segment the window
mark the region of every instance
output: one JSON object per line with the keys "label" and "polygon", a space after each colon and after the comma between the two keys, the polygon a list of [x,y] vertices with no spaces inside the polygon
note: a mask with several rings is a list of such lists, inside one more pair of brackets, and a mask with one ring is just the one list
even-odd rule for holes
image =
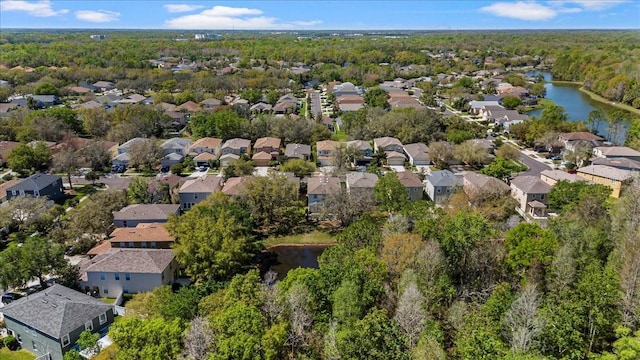
{"label": "window", "polygon": [[107,322],[107,317],[106,313],[103,313],[99,315],[99,324],[101,325]]}
{"label": "window", "polygon": [[125,273],[125,278],[128,282],[129,281],[131,277],[130,278],[130,273]]}
{"label": "window", "polygon": [[157,246],[156,242],[151,242],[150,247],[152,248],[156,248]]}
{"label": "window", "polygon": [[121,289],[123,289],[123,293],[128,293],[129,292],[128,287],[125,286]]}
{"label": "window", "polygon": [[100,280],[105,280],[105,274],[106,273],[102,272],[100,274]]}
{"label": "window", "polygon": [[115,280],[120,280],[120,276],[119,273],[114,273],[114,276]]}
{"label": "window", "polygon": [[38,190],[35,190],[34,193],[35,196],[40,196],[40,194]]}
{"label": "window", "polygon": [[198,195],[196,193],[194,196],[195,199],[198,199]]}
{"label": "window", "polygon": [[437,193],[441,193],[441,188],[437,188]]}
{"label": "window", "polygon": [[32,341],[32,347],[34,351],[38,351],[37,343],[34,341]]}
{"label": "window", "polygon": [[128,246],[129,244],[129,248],[133,248],[134,247],[134,243],[133,242],[129,242]]}
{"label": "window", "polygon": [[103,294],[108,294],[109,292],[108,291],[108,287],[104,287],[103,290]]}
{"label": "window", "polygon": [[85,323],[85,330],[88,330],[93,331],[93,321],[89,321]]}
{"label": "window", "polygon": [[142,248],[146,248],[147,247],[147,243],[145,242],[141,242],[141,246]]}
{"label": "window", "polygon": [[69,336],[69,334],[65,335],[64,335],[61,340],[62,340],[62,345],[63,347],[69,345],[70,341]]}
{"label": "window", "polygon": [[17,194],[16,190],[12,190],[12,195],[14,196],[18,195]]}
{"label": "window", "polygon": [[127,227],[127,221],[125,221],[127,220],[123,221],[123,227]]}

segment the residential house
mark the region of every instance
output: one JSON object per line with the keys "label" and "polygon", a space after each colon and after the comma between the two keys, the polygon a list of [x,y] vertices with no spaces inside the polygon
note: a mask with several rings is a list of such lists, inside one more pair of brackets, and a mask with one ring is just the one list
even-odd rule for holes
{"label": "residential house", "polygon": [[426,107],[420,103],[417,99],[403,92],[400,94],[392,94],[388,101],[389,107],[393,109],[400,108],[402,109],[405,108],[422,109]]}
{"label": "residential house", "polygon": [[424,184],[415,173],[408,171],[397,173],[397,177],[400,182],[406,189],[409,196],[410,201],[415,201],[419,200],[423,198],[424,190]]}
{"label": "residential house", "polygon": [[359,95],[343,95],[339,97],[336,97],[336,101],[341,112],[352,112],[357,111],[364,107],[365,102],[363,97]]}
{"label": "residential house", "polygon": [[440,204],[449,199],[450,196],[454,189],[462,185],[461,177],[457,177],[450,170],[442,170],[438,171],[433,171],[425,180],[425,191],[428,197],[437,204]]}
{"label": "residential house", "polygon": [[252,156],[252,160],[255,166],[260,167],[266,167],[270,165],[270,163],[273,159],[273,155],[263,151],[261,151],[256,153]]}
{"label": "residential house", "polygon": [[150,139],[146,138],[137,137],[132,139],[131,139],[124,143],[119,146],[117,151],[119,155],[120,154],[127,153],[130,149],[132,145],[141,142],[151,141]]}
{"label": "residential house", "polygon": [[114,220],[114,225],[117,227],[135,227],[141,223],[166,223],[170,215],[179,215],[180,211],[180,205],[176,204],[133,204],[127,206],[119,211],[113,212]]}
{"label": "residential house", "polygon": [[549,184],[537,177],[533,176],[518,176],[511,180],[510,188],[511,188],[511,196],[517,200],[519,212],[526,220],[530,217],[534,219],[542,218],[546,218],[548,194],[551,188]]}
{"label": "residential house", "polygon": [[509,194],[511,190],[507,184],[497,178],[473,172],[467,172],[463,174],[463,189],[472,202],[479,197],[481,197],[488,193],[500,195],[505,194]]}
{"label": "residential house", "polygon": [[255,104],[250,107],[250,111],[253,113],[258,113],[271,112],[273,109],[273,105],[262,102],[260,102]]}
{"label": "residential house", "polygon": [[392,166],[404,166],[404,162],[406,161],[406,158],[403,152],[389,151],[385,151],[385,155],[387,163],[387,165]]}
{"label": "residential house", "polygon": [[19,107],[19,105],[18,104],[10,103],[0,103],[0,119],[3,119],[8,118],[9,114],[10,111],[14,109]]}
{"label": "residential house", "polygon": [[577,174],[581,177],[595,183],[608,186],[612,191],[610,197],[619,198],[621,193],[626,185],[627,185],[632,181],[633,176],[631,171],[625,170],[604,165],[591,165],[577,169]]}
{"label": "residential house", "polygon": [[55,95],[30,95],[32,96],[28,96],[35,102],[36,107],[42,109],[51,107],[55,105],[61,104],[61,102],[57,96]]}
{"label": "residential house", "polygon": [[222,189],[223,193],[228,196],[240,196],[244,188],[244,184],[254,178],[253,176],[245,176],[243,177],[232,177],[227,179]]}
{"label": "residential house", "polygon": [[170,153],[168,154],[163,156],[160,160],[161,167],[163,171],[167,171],[170,167],[176,164],[180,163],[184,160],[184,156],[180,154],[174,153]]}
{"label": "residential house", "polygon": [[363,89],[357,86],[350,82],[345,82],[340,84],[334,85],[331,90],[337,99],[342,96],[348,96],[353,95],[362,96],[364,93]]}
{"label": "residential house", "polygon": [[373,198],[373,191],[374,187],[378,180],[378,176],[376,174],[363,172],[350,172],[346,174],[346,187],[349,193],[357,193],[364,194],[369,197]]}
{"label": "residential house", "polygon": [[244,154],[250,155],[251,151],[251,141],[246,139],[236,138],[225,141],[221,148],[221,154],[223,155],[230,154],[234,154],[238,156],[238,157]]}
{"label": "residential house", "polygon": [[105,81],[99,81],[95,83],[94,82],[93,87],[97,89],[98,91],[103,92],[115,89],[115,85],[113,82]]}
{"label": "residential house", "polygon": [[351,162],[355,166],[365,166],[372,162],[374,153],[373,149],[368,141],[360,140],[354,140],[346,142],[346,147],[357,150],[360,154]]}
{"label": "residential house", "polygon": [[7,198],[7,189],[20,182],[22,180],[20,179],[15,178],[2,183],[0,183],[0,203],[4,202]]}
{"label": "residential house", "polygon": [[233,153],[228,153],[220,156],[219,160],[220,166],[221,167],[223,168],[228,166],[232,163],[240,159],[240,156]]}
{"label": "residential house", "polygon": [[214,98],[210,98],[204,100],[200,103],[202,108],[207,111],[211,111],[222,105],[222,101],[219,100]]}
{"label": "residential house", "polygon": [[184,111],[190,113],[192,113],[198,110],[199,106],[198,104],[192,101],[188,101],[176,107],[176,111]]}
{"label": "residential house", "polygon": [[60,176],[41,173],[36,173],[11,186],[6,189],[7,201],[14,197],[19,196],[28,195],[36,197],[46,197],[51,200],[56,200],[64,196],[64,192],[62,179]]}
{"label": "residential house", "polygon": [[178,277],[178,267],[173,250],[167,249],[144,249],[122,248],[112,248],[84,262],[79,265],[81,278],[80,285],[85,291],[95,293],[102,297],[111,298],[117,298],[123,293],[134,293],[149,292],[164,285],[172,285]]}
{"label": "residential house", "polygon": [[334,132],[336,131],[335,124],[334,125],[335,121],[329,116],[322,116],[321,121],[321,123],[325,126],[326,126],[329,131]]}
{"label": "residential house", "polygon": [[18,142],[10,141],[0,141],[0,166],[5,166],[3,165],[7,162],[7,158],[12,149],[19,144]]}
{"label": "residential house", "polygon": [[319,177],[312,177],[308,178],[307,186],[308,206],[308,213],[316,213],[320,211],[323,205],[323,202],[329,194],[337,193],[341,189],[340,180],[338,177],[321,176]]}
{"label": "residential house", "polygon": [[48,355],[47,359],[56,360],[62,360],[64,354],[73,347],[83,331],[88,330],[95,332],[102,331],[114,321],[114,307],[93,297],[71,289],[58,284],[55,284],[47,288],[6,305],[2,310],[7,331],[17,339],[23,349],[39,356]]}
{"label": "residential house", "polygon": [[189,209],[206,198],[213,193],[221,189],[221,177],[210,175],[204,175],[204,176],[188,180],[179,188],[180,208],[184,211]]}
{"label": "residential house", "polygon": [[431,162],[428,152],[428,147],[423,143],[414,143],[412,144],[408,144],[403,146],[404,151],[407,155],[411,164],[415,166],[420,166],[429,165]]}
{"label": "residential house", "polygon": [[172,111],[167,111],[163,113],[168,116],[172,119],[172,125],[174,129],[178,130],[182,128],[186,123],[188,118],[189,118],[189,114],[187,113]]}
{"label": "residential house", "polygon": [[559,170],[545,170],[540,173],[540,179],[548,185],[553,186],[560,181],[574,182],[581,181],[588,181],[582,177],[581,177],[576,174],[572,174],[565,171]]}
{"label": "residential house", "polygon": [[286,145],[284,156],[289,159],[292,158],[296,158],[305,160],[309,160],[311,156],[311,147],[310,145],[290,143]]}
{"label": "residential house", "polygon": [[581,142],[586,142],[590,143],[592,147],[597,147],[602,145],[604,138],[593,134],[589,132],[571,132],[569,133],[565,133],[559,134],[558,138],[559,142],[563,144],[566,149],[571,150],[575,147],[575,145]]}
{"label": "residential house", "polygon": [[331,156],[333,152],[340,148],[340,143],[335,141],[329,140],[323,140],[316,143],[317,158],[317,162],[322,166],[328,166],[332,165],[332,156]]}
{"label": "residential house", "polygon": [[206,152],[204,152],[197,155],[193,158],[194,163],[196,167],[202,167],[200,166],[209,167],[216,159],[217,161],[217,156],[213,154]]}
{"label": "residential house", "polygon": [[255,153],[263,152],[270,155],[270,160],[276,160],[280,154],[281,139],[273,137],[265,137],[261,138],[258,138],[255,142],[253,149]]}
{"label": "residential house", "polygon": [[285,95],[281,96],[273,107],[273,111],[277,114],[281,114],[294,113],[297,108],[298,99],[294,96],[290,94]]}
{"label": "residential house", "polygon": [[117,228],[110,234],[110,238],[101,242],[89,251],[87,255],[92,256],[100,254],[112,248],[131,248],[170,249],[175,239],[166,229],[165,224],[159,223],[142,223],[133,228]]}
{"label": "residential house", "polygon": [[469,102],[469,105],[472,113],[476,114],[480,114],[482,110],[484,110],[486,106],[493,106],[500,107],[504,109],[499,103],[498,101],[481,101],[473,100]]}
{"label": "residential house", "polygon": [[192,141],[188,139],[184,138],[172,138],[163,142],[159,147],[163,150],[163,154],[166,155],[173,153],[181,155],[184,157],[188,154],[190,146],[192,145]]}
{"label": "residential house", "polygon": [[638,172],[640,172],[640,161],[630,159],[626,158],[597,158],[592,161],[592,165],[604,165],[620,169]]}
{"label": "residential house", "polygon": [[130,155],[128,152],[124,153],[119,154],[112,158],[112,167],[121,167],[125,169],[128,168],[130,160]]}
{"label": "residential house", "polygon": [[209,137],[205,137],[197,140],[193,143],[191,145],[189,149],[189,154],[195,156],[199,154],[205,153],[209,153],[215,156],[215,158],[219,157],[221,150],[221,146],[222,140],[218,138]]}
{"label": "residential house", "polygon": [[624,158],[633,160],[640,161],[640,152],[628,147],[620,146],[613,146],[609,147],[595,147],[593,150],[594,157],[611,159],[615,158]]}
{"label": "residential house", "polygon": [[390,137],[383,137],[379,138],[374,138],[374,148],[377,153],[381,149],[386,152],[393,151],[400,153],[403,153],[404,151],[402,143],[396,138]]}
{"label": "residential house", "polygon": [[117,103],[122,104],[141,104],[148,98],[143,95],[139,94],[131,94],[127,96],[116,101]]}

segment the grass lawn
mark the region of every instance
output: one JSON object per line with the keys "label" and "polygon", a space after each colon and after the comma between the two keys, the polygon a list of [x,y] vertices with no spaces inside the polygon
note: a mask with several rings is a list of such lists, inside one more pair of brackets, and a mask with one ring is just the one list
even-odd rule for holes
{"label": "grass lawn", "polygon": [[91,359],[94,360],[108,360],[115,359],[115,357],[117,353],[117,349],[116,345],[111,345],[101,350],[101,352]]}
{"label": "grass lawn", "polygon": [[114,304],[116,299],[112,298],[100,298],[101,301],[108,304],[112,305]]}
{"label": "grass lawn", "polygon": [[277,245],[289,244],[328,244],[335,243],[336,241],[334,236],[326,232],[316,230],[309,233],[292,235],[288,236],[278,237],[270,237],[262,242],[266,248]]}
{"label": "grass lawn", "polygon": [[36,358],[36,356],[25,350],[11,351],[6,348],[0,348],[0,358],[3,360],[32,360]]}
{"label": "grass lawn", "polygon": [[343,131],[337,131],[335,134],[335,141],[343,142],[348,140],[348,135]]}

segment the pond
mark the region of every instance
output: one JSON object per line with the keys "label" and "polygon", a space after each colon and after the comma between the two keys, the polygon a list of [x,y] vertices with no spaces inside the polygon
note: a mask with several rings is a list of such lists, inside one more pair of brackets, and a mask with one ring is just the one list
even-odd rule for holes
{"label": "pond", "polygon": [[[569,121],[586,121],[590,112],[594,110],[599,109],[609,112],[615,110],[615,107],[599,102],[593,100],[586,94],[579,90],[580,86],[576,84],[552,83],[552,76],[549,72],[531,71],[526,73],[529,76],[535,76],[541,73],[547,83],[545,84],[546,92],[546,98],[551,100],[557,105],[562,106],[569,117]],[[598,133],[607,137],[607,124],[602,122],[598,128]],[[531,116],[541,117],[542,109],[537,109],[526,113]]]}
{"label": "pond", "polygon": [[305,245],[299,246],[285,245],[268,248],[265,252],[266,258],[266,267],[278,274],[278,279],[282,280],[290,270],[300,267],[305,268],[318,268],[318,259],[325,249],[330,246],[324,245]]}

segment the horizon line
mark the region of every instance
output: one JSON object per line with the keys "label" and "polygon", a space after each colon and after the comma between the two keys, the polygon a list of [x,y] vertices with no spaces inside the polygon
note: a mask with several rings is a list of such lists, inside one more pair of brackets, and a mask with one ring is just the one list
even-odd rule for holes
{"label": "horizon line", "polygon": [[36,27],[18,27],[4,28],[0,27],[0,33],[4,31],[19,30],[64,30],[87,31],[138,31],[142,30],[165,31],[205,31],[232,32],[255,31],[303,32],[334,31],[346,32],[363,31],[371,32],[376,31],[384,32],[395,31],[409,31],[413,32],[422,31],[583,31],[587,30],[594,31],[640,31],[640,28],[492,28],[453,28],[449,29],[433,28],[416,29],[400,28],[377,29],[373,28],[351,29],[328,28],[324,29],[243,29],[178,29],[156,28],[86,28],[82,27],[78,28],[70,27],[44,27],[40,28]]}

